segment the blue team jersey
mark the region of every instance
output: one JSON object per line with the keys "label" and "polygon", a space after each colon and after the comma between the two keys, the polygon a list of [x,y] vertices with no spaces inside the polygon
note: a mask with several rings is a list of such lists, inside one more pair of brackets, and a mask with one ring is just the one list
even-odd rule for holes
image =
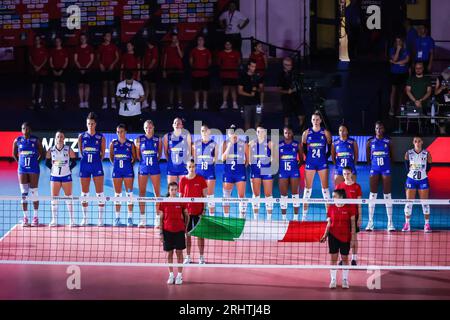
{"label": "blue team jersey", "polygon": [[242,140],[238,140],[238,142],[233,144],[232,148],[228,154],[226,160],[224,164],[224,169],[223,182],[228,183],[234,183],[239,182],[246,181],[245,153],[245,147],[246,143]]}
{"label": "blue team jersey", "polygon": [[250,152],[251,176],[252,179],[259,179],[268,180],[272,179],[271,164],[271,150],[269,147],[269,141],[267,140],[262,143],[259,143],[258,140],[254,140],[251,147]]}
{"label": "blue team jersey", "polygon": [[[406,63],[402,65],[396,64],[391,64],[390,69],[391,73],[396,74],[404,74],[408,72],[408,66],[410,66]],[[409,55],[409,53],[407,49],[401,49],[398,57],[398,61],[401,61],[406,59]],[[396,52],[396,48],[391,48],[389,53],[389,57],[392,59]]]}
{"label": "blue team jersey", "polygon": [[325,129],[321,128],[320,131],[316,132],[311,128],[309,128],[307,136],[307,151],[306,164],[305,168],[308,170],[314,170],[318,171],[323,170],[328,168],[326,154],[327,143],[327,139],[325,133]]}
{"label": "blue team jersey", "polygon": [[415,44],[416,46],[416,61],[427,61],[430,59],[430,55],[431,51],[435,49],[435,43],[433,39],[429,36],[425,36],[427,37],[418,37]]}
{"label": "blue team jersey", "polygon": [[103,136],[102,134],[98,133],[91,135],[87,132],[81,134],[81,140],[82,148],[80,166],[80,177],[84,178],[94,176],[102,176],[104,175],[101,156],[101,151]]}
{"label": "blue team jersey", "polygon": [[194,148],[196,163],[196,174],[200,175],[207,180],[216,180],[215,171],[215,162],[214,164],[215,153],[217,146],[217,144],[213,139],[206,143],[203,143],[202,140],[199,140],[194,143]]}
{"label": "blue team jersey", "polygon": [[298,165],[298,158],[299,142],[295,141],[295,140],[288,144],[283,139],[279,144],[279,159],[280,157],[279,166],[280,164],[279,171],[279,179],[295,178],[300,178],[300,173]]}
{"label": "blue team jersey", "polygon": [[391,174],[390,151],[390,146],[391,142],[390,138],[384,137],[386,138],[378,139],[375,137],[373,137],[369,140],[370,146],[371,168],[370,175],[380,175],[388,176]]}
{"label": "blue team jersey", "polygon": [[138,141],[140,150],[140,154],[139,175],[160,175],[160,168],[158,160],[158,150],[160,142],[159,137],[155,136],[148,138],[144,135],[143,135],[138,138]]}
{"label": "blue team jersey", "polygon": [[32,174],[40,174],[39,161],[38,162],[39,155],[39,150],[38,146],[39,140],[36,136],[31,136],[27,139],[23,136],[17,137],[16,143],[18,151],[18,157],[19,161],[18,166],[18,173],[21,174],[31,173]]}
{"label": "blue team jersey", "polygon": [[133,141],[127,140],[123,143],[117,140],[113,140],[112,145],[113,143],[114,157],[112,178],[130,178],[134,176],[132,160],[132,153]]}
{"label": "blue team jersey", "polygon": [[188,159],[185,159],[189,153],[190,146],[188,145],[187,136],[183,134],[177,137],[172,133],[168,133],[168,156],[167,175],[174,176],[178,176],[187,175],[188,171],[187,172],[186,164]]}
{"label": "blue team jersey", "polygon": [[356,142],[354,139],[350,138],[344,141],[339,138],[333,141],[336,157],[336,175],[343,175],[342,171],[344,167],[351,167],[353,174],[356,174],[355,165],[355,146]]}

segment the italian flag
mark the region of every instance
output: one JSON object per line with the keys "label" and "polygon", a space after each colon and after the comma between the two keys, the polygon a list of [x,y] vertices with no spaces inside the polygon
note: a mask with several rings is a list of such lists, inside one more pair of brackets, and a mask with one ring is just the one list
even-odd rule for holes
{"label": "italian flag", "polygon": [[189,234],[195,237],[214,240],[230,241],[251,240],[266,241],[289,242],[319,242],[326,228],[326,222],[310,222],[288,221],[256,221],[237,218],[214,217],[208,216],[202,216],[199,223]]}

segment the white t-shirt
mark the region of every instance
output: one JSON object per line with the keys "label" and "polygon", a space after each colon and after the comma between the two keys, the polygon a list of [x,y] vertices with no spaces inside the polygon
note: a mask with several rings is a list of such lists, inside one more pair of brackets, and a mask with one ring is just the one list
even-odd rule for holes
{"label": "white t-shirt", "polygon": [[54,146],[50,148],[51,159],[52,161],[51,176],[56,177],[65,177],[71,175],[70,164],[70,150],[69,146],[64,146],[62,150],[59,150]]}
{"label": "white t-shirt", "polygon": [[[144,96],[144,90],[142,85],[138,81],[134,80],[131,85],[127,85],[125,81],[120,82],[117,87],[116,96],[123,98],[121,102],[120,103],[119,115],[124,116],[133,116],[141,114],[141,102],[133,102],[132,99],[138,99]],[[123,94],[121,92],[121,90],[126,87],[130,90],[125,99]],[[124,110],[126,106],[128,110]]]}
{"label": "white t-shirt", "polygon": [[225,28],[225,33],[228,34],[238,34],[242,31],[238,28],[243,22],[247,20],[247,19],[240,11],[236,10],[232,13],[231,14],[228,10],[221,14],[221,15],[219,19],[221,21],[225,20],[226,30]]}

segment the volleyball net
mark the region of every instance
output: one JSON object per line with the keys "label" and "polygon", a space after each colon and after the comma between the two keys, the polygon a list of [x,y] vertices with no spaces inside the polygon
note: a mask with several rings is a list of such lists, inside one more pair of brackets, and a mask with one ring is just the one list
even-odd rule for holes
{"label": "volleyball net", "polygon": [[[60,197],[24,197],[2,196],[0,200],[0,263],[13,264],[61,264],[131,266],[167,266],[167,254],[163,249],[157,222],[157,206],[166,202],[193,203],[205,203],[205,213],[193,230],[188,233],[192,240],[191,256],[192,262],[185,267],[271,268],[331,268],[328,242],[320,242],[326,227],[326,206],[333,204],[335,200],[311,199],[287,199],[189,198],[148,198],[106,197],[102,198]],[[383,269],[450,270],[450,200],[358,200],[342,199],[335,202],[362,206],[361,230],[358,234],[357,266],[345,266],[345,268],[360,269],[376,268]],[[39,206],[37,211],[39,226],[23,226],[23,203],[27,203],[29,224],[33,224],[34,206],[38,200]],[[395,232],[387,232],[386,206],[392,206]],[[375,205],[374,228],[372,232],[366,231],[369,205]],[[432,232],[424,232],[424,206],[429,206]],[[410,222],[411,231],[402,232],[405,219],[405,206],[412,207]],[[198,238],[205,239],[204,256],[207,264],[198,264],[199,253]],[[80,225],[83,218],[82,201],[89,203],[86,212],[88,225]],[[308,205],[307,221],[302,221],[304,205]],[[121,204],[119,225],[117,219],[117,204]],[[56,216],[55,226],[48,226]],[[145,216],[141,215],[140,210],[145,210]]]}

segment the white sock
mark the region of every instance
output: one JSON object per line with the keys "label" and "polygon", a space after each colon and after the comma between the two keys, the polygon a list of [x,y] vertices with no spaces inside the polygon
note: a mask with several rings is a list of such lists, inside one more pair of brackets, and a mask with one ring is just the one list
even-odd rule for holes
{"label": "white sock", "polygon": [[174,276],[174,273],[173,272],[169,272],[169,276],[172,277]]}
{"label": "white sock", "polygon": [[56,201],[52,201],[51,205],[51,209],[52,219],[56,219],[58,209],[58,205]]}
{"label": "white sock", "polygon": [[67,202],[66,200],[66,206],[69,213],[70,220],[73,221],[74,217],[73,210],[73,205],[72,201],[68,200]]}
{"label": "white sock", "polygon": [[128,214],[128,218],[132,218],[133,214],[133,211],[130,211],[129,209]]}
{"label": "white sock", "polygon": [[[375,204],[371,203],[370,202],[368,206],[369,208],[369,221],[373,221],[375,208]],[[369,200],[373,200],[377,199],[377,193],[370,193],[369,198]]]}
{"label": "white sock", "polygon": [[118,218],[120,218],[120,211],[116,211],[115,213],[115,217]]}
{"label": "white sock", "polygon": [[338,270],[332,269],[330,271],[331,280],[336,281],[337,271]]}
{"label": "white sock", "polygon": [[28,211],[27,210],[23,210],[23,214],[24,218],[28,218]]}
{"label": "white sock", "polygon": [[177,277],[182,277],[182,272],[178,272]]}
{"label": "white sock", "polygon": [[[388,219],[388,223],[392,223],[392,216],[393,208],[392,204],[386,204],[386,210]],[[384,199],[386,200],[390,200],[392,199],[391,194],[384,194]]]}
{"label": "white sock", "polygon": [[38,210],[37,209],[33,209],[33,217],[38,217]]}
{"label": "white sock", "polygon": [[104,97],[103,99],[103,103],[106,104],[107,104],[107,97]]}
{"label": "white sock", "polygon": [[104,206],[99,206],[98,209],[98,217],[100,220],[103,219],[103,216],[105,208]]}
{"label": "white sock", "polygon": [[429,218],[425,218],[425,224],[429,224],[430,221]]}
{"label": "white sock", "polygon": [[405,216],[405,220],[408,224],[412,213],[412,204],[406,204],[404,210]]}
{"label": "white sock", "polygon": [[86,207],[82,206],[82,214],[84,219],[87,219],[87,215],[88,207]]}
{"label": "white sock", "polygon": [[342,276],[343,280],[348,280],[349,270],[343,270]]}
{"label": "white sock", "polygon": [[356,262],[357,258],[357,254],[352,254],[352,260],[355,260]]}

